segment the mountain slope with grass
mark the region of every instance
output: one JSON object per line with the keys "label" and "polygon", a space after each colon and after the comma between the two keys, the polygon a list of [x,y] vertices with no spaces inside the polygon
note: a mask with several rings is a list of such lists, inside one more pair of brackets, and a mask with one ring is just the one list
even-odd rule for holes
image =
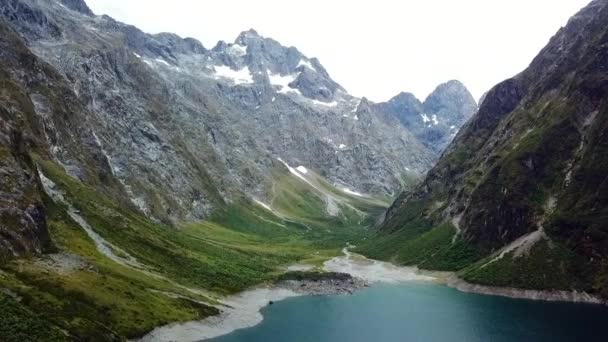
{"label": "mountain slope with grass", "polygon": [[460,277],[478,284],[536,289],[584,291],[604,298],[608,297],[607,201],[608,88],[608,1],[596,0],[578,13],[555,35],[524,72],[499,84],[489,91],[476,114],[461,130],[436,165],[413,190],[402,193],[388,211],[378,233],[361,251],[371,256],[407,264],[416,264],[429,269],[460,270]]}

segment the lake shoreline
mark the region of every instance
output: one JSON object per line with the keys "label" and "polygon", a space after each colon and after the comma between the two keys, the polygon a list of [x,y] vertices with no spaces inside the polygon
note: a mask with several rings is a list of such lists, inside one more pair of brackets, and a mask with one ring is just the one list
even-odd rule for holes
{"label": "lake shoreline", "polygon": [[537,290],[506,287],[491,286],[469,283],[453,274],[445,280],[445,285],[462,292],[505,297],[517,299],[524,299],[540,301],[557,302],[564,302],[588,304],[608,305],[608,301],[602,299],[584,292],[555,290]]}
{"label": "lake shoreline", "polygon": [[261,311],[264,307],[288,298],[303,296],[334,295],[350,295],[357,291],[370,286],[367,282],[344,273],[341,273],[334,277],[328,277],[324,279],[304,279],[300,280],[288,279],[279,281],[273,285],[260,286],[238,293],[223,300],[222,305],[216,306],[220,310],[220,314],[196,321],[174,323],[158,327],[136,341],[143,342],[167,342],[171,341],[190,342],[207,340],[227,334],[237,330],[252,327],[262,322],[263,318]]}
{"label": "lake shoreline", "polygon": [[[263,318],[261,310],[269,304],[293,297],[301,296],[332,295],[350,295],[377,282],[394,283],[412,281],[437,282],[437,277],[424,274],[415,267],[399,267],[387,262],[373,260],[351,253],[347,250],[355,246],[349,246],[342,249],[343,255],[328,260],[323,264],[322,271],[330,273],[349,274],[348,278],[324,281],[304,279],[299,280],[287,279],[279,281],[271,285],[259,286],[228,297],[221,301],[222,305],[216,307],[220,310],[220,314],[196,321],[178,322],[158,327],[135,341],[144,342],[167,342],[171,341],[190,342],[206,340],[225,335],[237,330],[252,327],[262,322]],[[286,271],[306,272],[313,268],[306,265],[297,264],[288,267]]]}
{"label": "lake shoreline", "polygon": [[[224,299],[219,307],[220,315],[208,317],[202,320],[176,323],[158,327],[136,341],[147,342],[183,341],[187,342],[202,341],[228,334],[240,329],[253,327],[263,321],[262,308],[279,301],[293,297],[304,296],[335,295],[350,295],[375,283],[394,283],[420,281],[440,284],[462,292],[529,300],[608,305],[607,301],[585,293],[573,291],[560,291],[530,290],[514,288],[488,286],[469,283],[457,277],[456,273],[419,269],[415,267],[399,266],[386,262],[368,259],[363,256],[350,253],[348,247],[343,249],[343,256],[332,258],[324,263],[322,271],[342,276],[319,279],[283,279],[271,285],[259,286],[239,293]],[[298,265],[296,273],[307,273],[310,268]]]}

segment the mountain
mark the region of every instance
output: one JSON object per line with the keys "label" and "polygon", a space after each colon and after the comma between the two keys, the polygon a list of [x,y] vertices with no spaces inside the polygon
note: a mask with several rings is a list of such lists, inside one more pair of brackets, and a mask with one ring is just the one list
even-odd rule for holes
{"label": "mountain", "polygon": [[461,82],[453,80],[440,85],[427,97],[425,101],[421,103],[412,93],[401,93],[384,103],[377,104],[377,110],[395,117],[425,146],[439,156],[451,141],[458,131],[477,110],[477,104],[471,94]]}
{"label": "mountain", "polygon": [[233,43],[221,42],[209,49],[196,40],[168,33],[148,34],[106,16],[96,16],[82,0],[8,0],[0,2],[0,259],[0,335],[4,341],[39,340],[121,340],[139,337],[157,326],[177,321],[197,320],[218,313],[217,302],[227,295],[277,278],[287,265],[304,260],[317,264],[333,256],[347,243],[363,240],[392,197],[429,169],[437,153],[423,145],[393,114],[379,110],[376,103],[352,96],[331,77],[318,60],[250,30],[240,34]]}
{"label": "mountain", "polygon": [[[273,170],[284,168],[278,157],[292,165],[301,165],[316,171],[336,186],[381,196],[393,196],[412,175],[423,174],[431,165],[434,155],[392,116],[376,112],[369,101],[351,96],[331,78],[317,59],[307,57],[293,47],[286,47],[251,30],[241,33],[234,43],[220,42],[210,50],[195,40],[166,33],[150,35],[105,16],[94,16],[83,1],[45,1],[11,0],[0,4],[2,18],[25,40],[27,47],[38,58],[51,66],[71,85],[71,95],[87,110],[74,110],[78,120],[86,123],[85,142],[102,152],[107,176],[123,185],[117,192],[150,217],[169,223],[208,217],[214,210],[242,196],[266,200],[272,197]],[[63,165],[71,176],[84,181],[84,170],[90,166],[74,157],[73,142],[64,141],[52,128],[64,126],[63,119],[50,114],[51,124],[45,129],[54,160]],[[45,94],[38,93],[33,97],[36,113],[43,112],[49,100]],[[68,130],[66,136],[77,134]]]}
{"label": "mountain", "polygon": [[577,14],[552,38],[548,44],[522,73],[497,85],[489,91],[476,114],[463,127],[438,162],[412,191],[402,193],[388,211],[377,236],[360,250],[374,257],[389,259],[430,269],[460,270],[459,277],[476,284],[536,289],[567,290],[583,291],[604,298],[608,297],[607,266],[608,149],[608,0],[595,0]]}

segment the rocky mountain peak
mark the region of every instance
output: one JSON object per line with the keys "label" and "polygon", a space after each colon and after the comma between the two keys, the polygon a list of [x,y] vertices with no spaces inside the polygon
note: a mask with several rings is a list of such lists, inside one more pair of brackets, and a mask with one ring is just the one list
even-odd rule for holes
{"label": "rocky mountain peak", "polygon": [[225,50],[228,46],[228,45],[225,41],[221,40],[216,43],[216,44],[212,49],[213,52],[220,52],[225,51]]}
{"label": "rocky mountain peak", "polygon": [[223,51],[236,57],[230,59],[241,59],[243,66],[247,65],[252,72],[266,74],[272,87],[276,88],[285,93],[298,93],[307,98],[318,101],[329,103],[334,100],[338,90],[345,91],[339,84],[332,79],[316,58],[309,58],[296,48],[285,46],[273,39],[261,36],[257,31],[251,29],[241,33],[237,38],[234,44],[223,44],[216,47],[214,51]]}
{"label": "rocky mountain peak", "polygon": [[467,119],[475,113],[477,106],[476,101],[468,90],[460,81],[454,80],[447,81],[449,82],[441,84],[428,96],[424,102],[424,106],[427,111],[436,114],[447,114],[447,119],[456,123]]}
{"label": "rocky mountain peak", "polygon": [[243,45],[247,45],[247,42],[253,40],[260,40],[264,39],[255,29],[251,28],[250,29],[245,31],[241,32],[235,40],[234,43],[237,44]]}
{"label": "rocky mountain peak", "polygon": [[414,94],[407,92],[401,92],[389,100],[388,102],[391,106],[396,107],[408,108],[422,109],[422,104],[418,98]]}
{"label": "rocky mountain peak", "polygon": [[174,51],[178,53],[187,54],[191,53],[196,54],[203,54],[207,51],[200,41],[193,38],[182,38],[176,34],[163,32],[163,33],[154,34],[154,38],[161,44],[170,48],[170,50]]}
{"label": "rocky mountain peak", "polygon": [[75,11],[79,12],[88,16],[94,16],[94,14],[90,8],[88,6],[84,0],[60,0],[61,3],[65,6]]}
{"label": "rocky mountain peak", "polygon": [[436,87],[423,103],[411,93],[405,92],[400,93],[385,103],[377,104],[381,110],[394,116],[427,147],[439,153],[449,144],[460,128],[477,110],[477,104],[468,90],[460,81],[451,80]]}

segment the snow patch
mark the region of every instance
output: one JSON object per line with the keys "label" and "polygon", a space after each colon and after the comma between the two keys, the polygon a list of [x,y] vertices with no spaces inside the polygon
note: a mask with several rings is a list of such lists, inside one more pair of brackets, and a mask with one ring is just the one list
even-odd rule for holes
{"label": "snow patch", "polygon": [[339,147],[339,149],[343,149],[347,147],[345,144],[340,144]]}
{"label": "snow patch", "polygon": [[432,120],[426,115],[428,114],[423,113],[421,114],[420,114],[422,118],[424,124],[425,123],[429,122]]}
{"label": "snow patch", "polygon": [[312,64],[307,60],[301,59],[296,67],[297,68],[301,66],[303,66],[308,68],[314,71],[316,71],[316,70]]}
{"label": "snow patch", "polygon": [[295,169],[303,174],[307,174],[308,172],[308,170],[303,166],[299,166]]}
{"label": "snow patch", "polygon": [[164,60],[160,58],[156,58],[155,61],[159,63],[163,64],[167,66],[170,66],[170,64]]}
{"label": "snow patch", "polygon": [[287,93],[291,92],[300,93],[299,89],[292,88],[288,85],[292,82],[297,78],[297,75],[291,74],[286,75],[274,74],[269,70],[267,71],[270,83],[274,86],[279,87],[278,93]]}
{"label": "snow patch", "polygon": [[361,103],[361,100],[358,101],[358,102],[352,110],[351,113],[356,113]]}
{"label": "snow patch", "polygon": [[330,107],[334,107],[337,106],[338,103],[335,101],[329,102],[325,102],[316,100],[312,99],[314,100],[311,100],[313,104],[318,105]]}
{"label": "snow patch", "polygon": [[297,170],[298,169],[293,168],[280,158],[277,158],[277,160],[284,164],[288,169],[290,173],[291,173],[304,181],[311,186],[316,189],[316,187]]}
{"label": "snow patch", "polygon": [[234,70],[227,66],[221,65],[223,66],[214,66],[216,79],[221,78],[230,79],[236,84],[246,84],[254,82],[250,71],[247,66],[239,70]]}
{"label": "snow patch", "polygon": [[142,58],[141,55],[137,54],[138,53],[133,52],[133,55],[138,58],[141,59]]}
{"label": "snow patch", "polygon": [[432,115],[432,119],[430,120],[432,120],[434,125],[438,125],[438,123],[439,123],[436,115]]}
{"label": "snow patch", "polygon": [[357,196],[360,197],[367,197],[364,194],[351,190],[343,186],[342,191],[351,195]]}

